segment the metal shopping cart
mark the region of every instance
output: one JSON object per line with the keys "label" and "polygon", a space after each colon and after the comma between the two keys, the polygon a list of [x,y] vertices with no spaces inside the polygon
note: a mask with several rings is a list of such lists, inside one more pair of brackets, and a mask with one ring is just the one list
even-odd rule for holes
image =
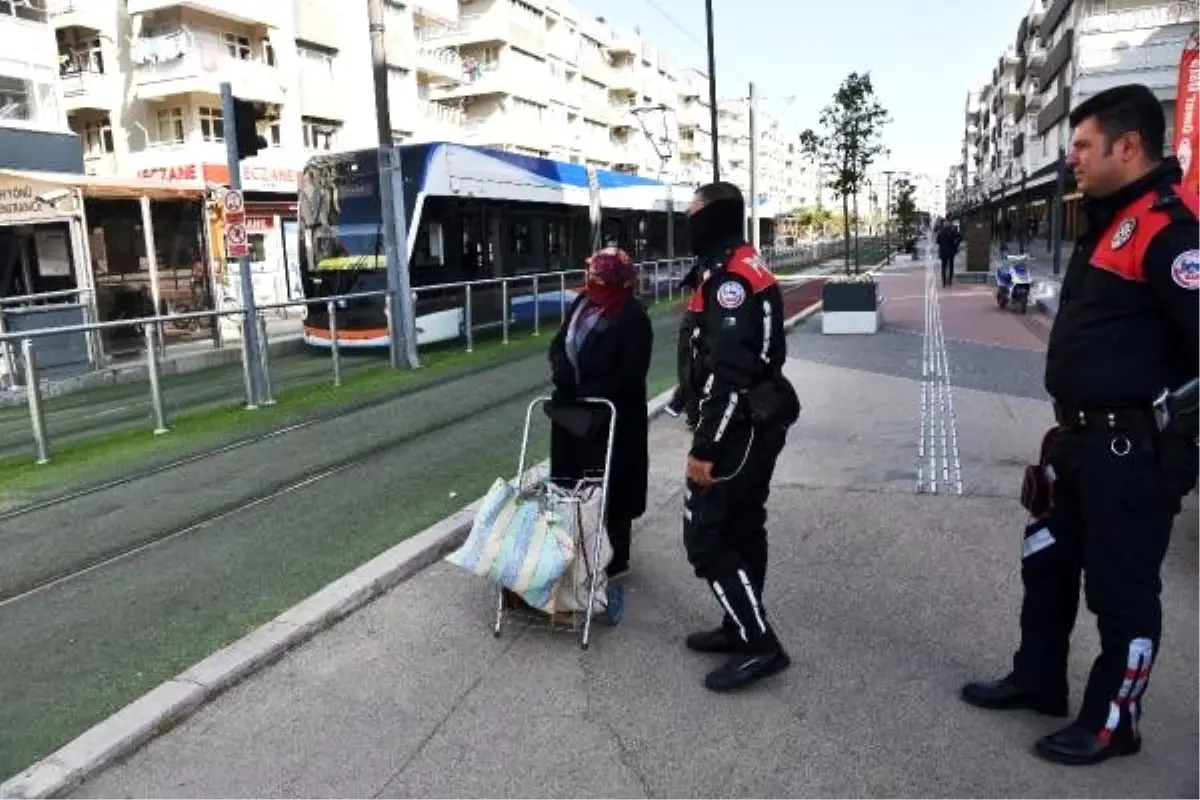
{"label": "metal shopping cart", "polygon": [[574,540],[574,557],[559,582],[554,610],[549,613],[531,607],[503,586],[498,586],[494,635],[499,637],[506,619],[514,624],[581,633],[581,649],[588,649],[592,621],[595,614],[611,626],[619,623],[624,609],[624,587],[608,582],[605,570],[612,556],[612,549],[607,537],[606,520],[607,497],[615,434],[616,408],[610,401],[600,398],[580,398],[580,405],[608,408],[609,418],[603,471],[580,480],[566,481],[552,477],[533,478],[526,474],[533,411],[551,400],[543,395],[532,401],[527,408],[519,460],[518,481],[522,500],[537,502],[538,513],[553,517],[555,524],[564,526],[572,532]]}

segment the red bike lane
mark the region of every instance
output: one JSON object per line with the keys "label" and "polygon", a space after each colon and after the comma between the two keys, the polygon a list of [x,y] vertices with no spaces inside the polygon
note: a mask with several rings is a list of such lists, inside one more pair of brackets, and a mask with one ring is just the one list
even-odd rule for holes
{"label": "red bike lane", "polygon": [[[1043,351],[1049,331],[1050,319],[1032,309],[1025,314],[1000,309],[996,303],[994,285],[962,284],[944,288],[940,284],[940,277],[935,275],[937,298],[943,332],[946,339],[1010,348]],[[885,271],[879,277],[881,294],[883,298],[882,312],[884,324],[897,329],[923,333],[926,325],[926,269],[922,266]]]}

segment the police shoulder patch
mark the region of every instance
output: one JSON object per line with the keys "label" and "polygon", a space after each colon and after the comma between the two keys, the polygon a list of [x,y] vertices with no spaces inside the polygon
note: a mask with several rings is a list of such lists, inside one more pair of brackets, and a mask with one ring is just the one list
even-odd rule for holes
{"label": "police shoulder patch", "polygon": [[1136,228],[1137,224],[1136,218],[1128,217],[1121,222],[1111,239],[1110,244],[1110,249],[1116,250],[1124,246],[1131,238]]}
{"label": "police shoulder patch", "polygon": [[728,280],[723,283],[718,287],[716,295],[718,304],[723,308],[731,310],[739,307],[744,303],[746,295],[745,289],[738,281]]}
{"label": "police shoulder patch", "polygon": [[1171,266],[1171,276],[1175,283],[1185,289],[1195,291],[1200,289],[1200,250],[1192,249],[1182,253],[1176,257]]}

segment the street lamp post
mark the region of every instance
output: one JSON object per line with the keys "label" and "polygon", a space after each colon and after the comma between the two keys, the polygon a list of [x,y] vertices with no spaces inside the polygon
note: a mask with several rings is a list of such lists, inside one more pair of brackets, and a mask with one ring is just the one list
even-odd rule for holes
{"label": "street lamp post", "polygon": [[715,68],[715,57],[714,34],[712,0],[705,0],[707,39],[707,48],[710,109],[712,172],[713,182],[720,181],[720,172],[718,138],[718,121],[717,88]]}
{"label": "street lamp post", "polygon": [[886,177],[886,197],[885,201],[886,205],[885,214],[885,263],[890,265],[891,259],[890,234],[892,209],[891,208],[890,194],[891,180],[895,170],[885,170],[884,173]]}

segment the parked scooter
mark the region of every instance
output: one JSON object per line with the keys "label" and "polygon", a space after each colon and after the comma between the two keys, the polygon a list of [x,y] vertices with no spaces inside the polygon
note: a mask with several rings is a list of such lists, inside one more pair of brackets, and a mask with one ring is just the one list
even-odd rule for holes
{"label": "parked scooter", "polygon": [[1006,257],[1009,264],[998,268],[995,277],[997,288],[996,298],[999,308],[1004,309],[1011,304],[1022,314],[1026,313],[1032,287],[1032,280],[1025,262],[1028,260],[1028,255],[1011,255]]}

